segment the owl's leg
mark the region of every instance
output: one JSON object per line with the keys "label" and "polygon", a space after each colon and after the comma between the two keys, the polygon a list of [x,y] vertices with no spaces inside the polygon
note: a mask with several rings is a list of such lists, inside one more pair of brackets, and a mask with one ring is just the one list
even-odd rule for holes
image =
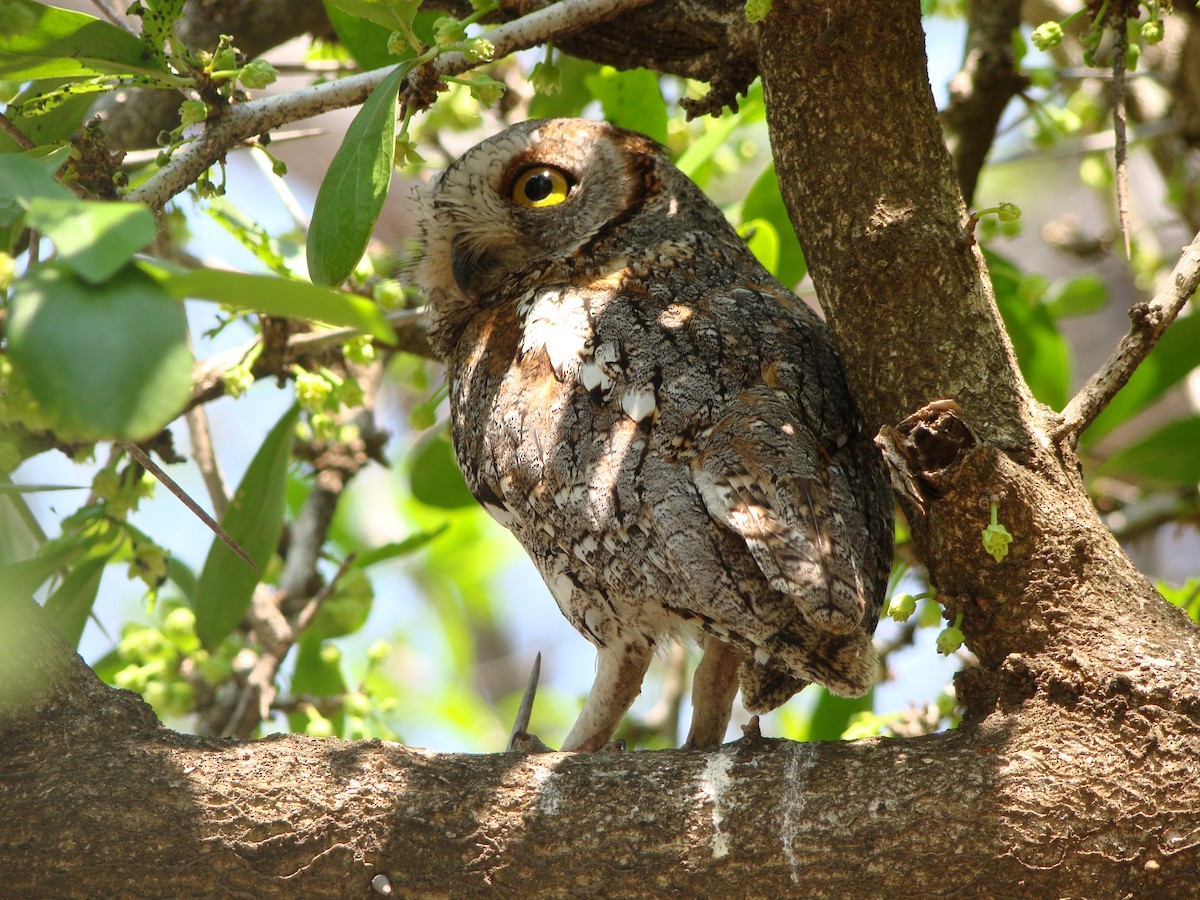
{"label": "owl's leg", "polygon": [[732,704],[738,688],[738,670],[745,656],[732,646],[713,635],[706,635],[702,641],[704,654],[694,674],[692,692],[693,715],[690,730],[682,749],[694,749],[718,745],[722,743],[730,719]]}
{"label": "owl's leg", "polygon": [[629,708],[640,692],[642,682],[652,657],[652,649],[644,644],[607,645],[598,650],[596,678],[579,716],[562,746],[563,751],[593,751],[602,748],[611,738]]}

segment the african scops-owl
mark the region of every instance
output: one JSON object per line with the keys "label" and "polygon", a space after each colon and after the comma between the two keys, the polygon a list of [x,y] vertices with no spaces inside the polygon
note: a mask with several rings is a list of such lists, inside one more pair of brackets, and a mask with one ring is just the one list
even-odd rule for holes
{"label": "african scops-owl", "polygon": [[669,161],[661,146],[642,136],[601,123],[562,118],[521,123],[474,147],[418,193],[422,250],[412,275],[428,296],[432,341],[448,370],[453,437],[459,466],[474,497],[525,546],[563,614],[599,650],[595,683],[562,749],[597,749],[609,741],[637,694],[654,651],[665,639],[697,639],[705,651],[693,681],[693,718],[687,746],[717,745],[723,738],[738,687],[749,712],[773,710],[810,681],[846,697],[867,693],[878,673],[871,637],[879,616],[892,550],[892,501],[883,470],[846,387],[839,360],[824,322],[762,267],[717,207]]}

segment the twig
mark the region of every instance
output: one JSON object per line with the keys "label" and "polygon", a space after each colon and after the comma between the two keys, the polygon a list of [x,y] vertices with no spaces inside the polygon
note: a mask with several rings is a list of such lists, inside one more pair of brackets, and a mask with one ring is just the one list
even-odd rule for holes
{"label": "twig", "polygon": [[[261,343],[261,337],[255,337],[244,344],[218,353],[197,364],[193,373],[191,394],[187,404],[188,408],[213,400],[225,393],[223,376],[242,364]],[[427,340],[427,321],[424,309],[404,309],[391,312],[387,317],[397,332],[396,349],[429,358],[434,356]],[[297,355],[315,353],[340,343],[363,332],[352,328],[343,328],[290,335],[286,341],[284,357],[292,359]],[[275,376],[282,372],[260,371],[256,368],[253,373],[257,377]]]}
{"label": "twig", "polygon": [[1127,41],[1126,18],[1123,4],[1117,3],[1114,8],[1112,25],[1113,35],[1113,115],[1115,138],[1115,166],[1118,213],[1127,259],[1131,259],[1131,242],[1129,222],[1126,93],[1126,49]]}
{"label": "twig", "polygon": [[222,518],[229,504],[229,493],[215,457],[207,415],[203,406],[196,406],[187,410],[185,416],[188,428],[193,459],[199,470],[210,498],[217,519]]}
{"label": "twig", "polygon": [[260,571],[257,565],[227,532],[204,510],[160,467],[139,447],[131,441],[119,440],[115,442],[158,480],[195,515],[224,543],[240,558],[256,572]]}
{"label": "twig", "polygon": [[[288,123],[336,109],[360,104],[396,67],[389,67],[226,107],[218,119],[154,175],[127,195],[129,200],[147,203],[157,209],[192,183],[229,150],[249,138]],[[561,36],[574,34],[628,10],[645,5],[649,0],[563,0],[490,30],[486,36],[494,45],[496,59]],[[409,75],[401,94],[406,105],[412,107],[418,104],[422,93],[418,86],[435,82],[445,76],[463,73],[476,65],[459,53],[446,53]]]}
{"label": "twig", "polygon": [[1073,443],[1104,409],[1148,354],[1200,284],[1200,232],[1184,250],[1166,283],[1148,303],[1134,303],[1129,312],[1132,326],[1111,356],[1070,401],[1062,412],[1062,422],[1055,430],[1056,437],[1069,439]]}
{"label": "twig", "polygon": [[276,695],[275,678],[283,661],[315,616],[322,603],[331,596],[340,580],[354,563],[355,554],[350,553],[342,562],[337,572],[306,604],[289,623],[279,611],[282,601],[281,592],[273,592],[269,598],[256,593],[252,607],[258,614],[255,630],[263,649],[249,674],[232,713],[221,731],[222,737],[248,737],[257,725],[268,718]]}
{"label": "twig", "polygon": [[31,150],[37,145],[27,136],[4,114],[0,112],[0,128],[21,147],[22,150]]}

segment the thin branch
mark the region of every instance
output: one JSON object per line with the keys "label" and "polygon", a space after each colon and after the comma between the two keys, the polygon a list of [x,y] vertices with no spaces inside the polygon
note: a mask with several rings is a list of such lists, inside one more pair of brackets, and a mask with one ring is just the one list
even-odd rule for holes
{"label": "thin branch", "polygon": [[1135,303],[1128,312],[1133,325],[1108,360],[1088,381],[1062,411],[1062,421],[1056,430],[1056,437],[1069,439],[1073,443],[1106,407],[1157,343],[1160,337],[1200,285],[1200,233],[1198,233],[1181,255],[1165,284],[1148,303]]}
{"label": "thin branch", "polygon": [[0,112],[0,130],[3,130],[23,150],[28,150],[32,149],[37,145],[27,136],[4,114]]}
{"label": "thin branch", "polygon": [[120,440],[116,442],[133,458],[148,471],[174,495],[184,506],[201,520],[223,543],[256,572],[260,569],[247,554],[227,532],[202,508],[160,467],[139,447],[131,441]]}
{"label": "thin branch", "polygon": [[[223,377],[231,370],[243,364],[262,342],[261,337],[255,337],[242,345],[219,352],[197,364],[193,373],[191,394],[186,405],[189,409],[222,396],[225,392]],[[429,358],[434,358],[427,339],[427,321],[424,308],[395,310],[387,315],[398,336],[393,349]],[[303,354],[314,354],[362,333],[353,327],[296,334],[289,336],[284,346],[284,357],[290,361]],[[253,371],[256,378],[280,375],[282,371],[259,370],[256,366]]]}
{"label": "thin branch", "polygon": [[[234,147],[253,136],[291,122],[362,103],[396,67],[389,67],[226,107],[218,119],[154,175],[128,194],[128,199],[147,203],[157,209],[183,190]],[[496,59],[559,37],[572,34],[646,4],[649,0],[564,0],[487,31],[487,37],[494,45]],[[408,109],[429,105],[425,89],[443,77],[464,72],[476,66],[460,53],[447,53],[408,75],[400,96]]]}
{"label": "thin branch", "polygon": [[193,459],[199,470],[217,518],[222,518],[229,503],[229,492],[216,460],[207,416],[203,406],[196,406],[187,410],[185,416],[188,428]]}
{"label": "thin branch", "polygon": [[1113,12],[1113,115],[1115,138],[1116,191],[1120,226],[1124,239],[1126,258],[1131,259],[1131,242],[1129,220],[1126,90],[1126,50],[1127,42],[1126,19],[1123,4],[1117,3]]}
{"label": "thin branch", "polygon": [[257,613],[255,631],[264,648],[247,677],[234,709],[221,732],[223,737],[248,737],[259,723],[268,719],[276,694],[275,679],[285,658],[315,616],[322,603],[331,596],[341,579],[354,563],[356,555],[350,552],[343,560],[334,577],[312,596],[291,622],[286,621],[279,610],[282,603],[281,592],[271,592],[271,596],[265,596],[261,584],[252,603],[252,612]]}

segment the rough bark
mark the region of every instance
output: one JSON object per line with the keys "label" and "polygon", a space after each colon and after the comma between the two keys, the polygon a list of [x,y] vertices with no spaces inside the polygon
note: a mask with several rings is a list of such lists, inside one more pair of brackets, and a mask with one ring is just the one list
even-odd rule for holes
{"label": "rough bark", "polygon": [[[894,425],[934,401],[953,398],[961,425],[935,460],[909,459],[922,494],[908,506],[915,541],[950,613],[964,613],[963,630],[982,665],[957,682],[968,720],[955,732],[922,738],[807,744],[746,739],[713,752],[463,756],[395,746],[286,737],[247,742],[202,740],[163,730],[136,697],[101,685],[26,604],[6,598],[12,620],[0,624],[0,793],[7,820],[0,837],[0,883],[17,895],[371,896],[372,880],[384,875],[399,896],[523,895],[868,896],[1194,896],[1200,852],[1200,630],[1162,601],[1105,530],[1083,490],[1071,448],[1052,438],[1056,415],[1033,402],[1017,371],[978,251],[964,234],[966,216],[929,90],[917,1],[872,0],[836,5],[776,0],[758,46],[778,169],[817,287],[871,427]],[[979,542],[992,497],[1015,541],[998,564]]]}

